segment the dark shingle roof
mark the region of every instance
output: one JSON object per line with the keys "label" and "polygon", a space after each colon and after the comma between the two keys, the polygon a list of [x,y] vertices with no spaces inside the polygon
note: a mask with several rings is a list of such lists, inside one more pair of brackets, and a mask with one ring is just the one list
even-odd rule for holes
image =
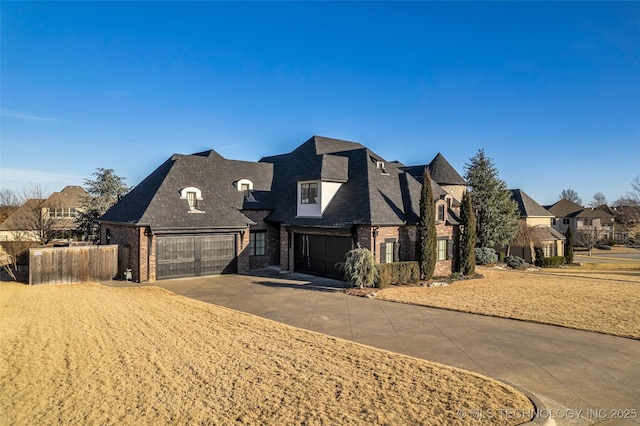
{"label": "dark shingle roof", "polygon": [[438,153],[429,164],[429,169],[432,180],[441,185],[467,185],[464,180],[445,158],[441,153]]}
{"label": "dark shingle roof", "polygon": [[49,196],[43,204],[59,207],[77,207],[81,205],[85,198],[90,195],[80,186],[65,186],[61,192],[55,192]]}
{"label": "dark shingle roof", "polygon": [[405,167],[402,169],[410,174],[420,182],[422,182],[424,170],[425,166],[429,168],[430,175],[432,180],[440,185],[468,185],[461,176],[445,158],[441,153],[438,153],[429,164]]}
{"label": "dark shingle roof", "polygon": [[[254,209],[271,207],[270,193],[273,168],[270,164],[228,160],[212,150],[192,155],[174,155],[160,166],[101,217],[100,221],[148,225],[157,230],[167,230],[172,229],[191,230],[243,227],[253,222],[240,212],[244,204]],[[186,187],[194,187],[201,190],[203,199],[198,201],[197,209],[204,213],[190,213],[186,200],[180,198],[180,190]],[[245,196],[233,184],[241,179],[250,179],[253,183],[255,202],[245,202]]]}
{"label": "dark shingle roof", "polygon": [[570,217],[593,218],[610,219],[615,217],[610,212],[609,208],[598,207],[594,208],[584,207],[565,199],[563,199],[550,206],[545,207],[557,217]]}
{"label": "dark shingle roof", "polygon": [[[403,165],[397,162],[385,162],[383,158],[359,144],[339,140],[314,137],[288,154],[262,158],[261,162],[268,162],[274,164],[274,176],[273,191],[277,196],[278,202],[275,209],[267,219],[289,225],[303,226],[349,228],[354,224],[393,225],[401,225],[405,223],[415,223],[419,209],[419,201],[421,185],[418,181],[402,169]],[[330,158],[347,172],[347,178],[323,213],[322,217],[297,217],[297,181],[320,180],[317,171],[318,162],[324,165],[327,157],[338,157],[340,161]],[[446,192],[433,181],[434,196],[439,198]],[[378,162],[384,162],[384,168],[379,168]],[[325,178],[324,172],[320,177]]]}
{"label": "dark shingle roof", "polygon": [[544,207],[554,215],[554,216],[559,218],[566,217],[575,217],[585,208],[580,205],[565,199],[561,199],[552,205]]}
{"label": "dark shingle roof", "polygon": [[523,191],[519,189],[510,190],[512,199],[515,200],[518,205],[519,211],[521,217],[553,217],[554,215],[546,209],[540,205],[527,194]]}
{"label": "dark shingle roof", "polygon": [[614,215],[610,213],[603,209],[595,208],[584,208],[580,213],[575,216],[578,217],[591,218],[610,219],[614,218]]}

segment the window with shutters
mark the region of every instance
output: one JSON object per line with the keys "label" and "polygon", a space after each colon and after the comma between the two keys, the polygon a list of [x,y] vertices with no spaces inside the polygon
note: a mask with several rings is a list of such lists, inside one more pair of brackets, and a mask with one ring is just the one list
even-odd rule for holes
{"label": "window with shutters", "polygon": [[381,250],[380,249],[381,257],[381,263],[390,263],[399,261],[399,244],[396,239],[392,238],[387,238],[384,243],[380,244]]}
{"label": "window with shutters", "polygon": [[448,240],[444,239],[441,239],[437,240],[437,259],[438,261],[442,261],[447,260],[448,256],[447,257],[448,252],[447,249],[448,243],[447,245]]}

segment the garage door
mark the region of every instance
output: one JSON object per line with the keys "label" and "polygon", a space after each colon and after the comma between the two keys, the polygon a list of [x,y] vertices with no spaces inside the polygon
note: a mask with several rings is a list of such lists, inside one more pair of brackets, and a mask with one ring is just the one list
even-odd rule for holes
{"label": "garage door", "polygon": [[299,272],[328,277],[341,280],[344,280],[344,273],[336,264],[344,262],[346,253],[352,249],[352,239],[348,236],[333,236],[306,234],[299,234],[295,233],[295,271]]}
{"label": "garage door", "polygon": [[195,236],[184,236],[158,237],[156,256],[157,262],[156,273],[157,279],[210,275],[226,273],[233,273],[237,272],[236,241],[235,234],[216,234],[218,235]]}

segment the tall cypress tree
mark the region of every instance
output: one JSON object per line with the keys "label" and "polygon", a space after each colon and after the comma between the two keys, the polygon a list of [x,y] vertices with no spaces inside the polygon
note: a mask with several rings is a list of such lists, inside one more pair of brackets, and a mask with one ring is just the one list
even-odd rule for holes
{"label": "tall cypress tree", "polygon": [[570,224],[565,235],[566,239],[564,249],[565,262],[569,265],[573,263],[574,256],[574,252],[573,233],[571,224]]}
{"label": "tall cypress tree", "polygon": [[420,216],[417,228],[417,239],[416,243],[417,257],[419,264],[421,279],[428,280],[432,278],[435,270],[435,266],[437,258],[437,250],[435,218],[435,207],[434,198],[430,175],[428,170],[425,166],[423,183],[420,201]]}
{"label": "tall cypress tree", "polygon": [[465,192],[461,205],[460,215],[461,223],[460,263],[460,271],[463,275],[468,276],[475,274],[475,266],[476,262],[475,257],[476,231],[476,224],[474,212],[472,206],[471,196],[469,192]]}

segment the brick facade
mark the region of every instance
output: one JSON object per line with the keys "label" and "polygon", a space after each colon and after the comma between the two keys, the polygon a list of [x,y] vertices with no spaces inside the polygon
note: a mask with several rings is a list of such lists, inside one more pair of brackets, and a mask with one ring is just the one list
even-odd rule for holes
{"label": "brick facade", "polygon": [[[151,237],[152,248],[151,255],[147,262],[148,248],[147,228],[130,225],[108,224],[102,224],[101,229],[101,244],[116,244],[119,246],[118,257],[118,277],[124,279],[126,270],[131,268],[132,280],[138,282],[146,281],[151,279],[155,281],[155,244],[154,237]],[[148,264],[154,265],[152,268],[148,268]]]}
{"label": "brick facade", "polygon": [[250,231],[262,231],[266,233],[265,240],[265,255],[259,256],[249,256],[249,269],[256,269],[265,268],[272,265],[279,265],[281,261],[280,256],[280,232],[279,227],[263,221],[271,211],[269,210],[243,210],[242,213],[257,224],[250,226]]}

